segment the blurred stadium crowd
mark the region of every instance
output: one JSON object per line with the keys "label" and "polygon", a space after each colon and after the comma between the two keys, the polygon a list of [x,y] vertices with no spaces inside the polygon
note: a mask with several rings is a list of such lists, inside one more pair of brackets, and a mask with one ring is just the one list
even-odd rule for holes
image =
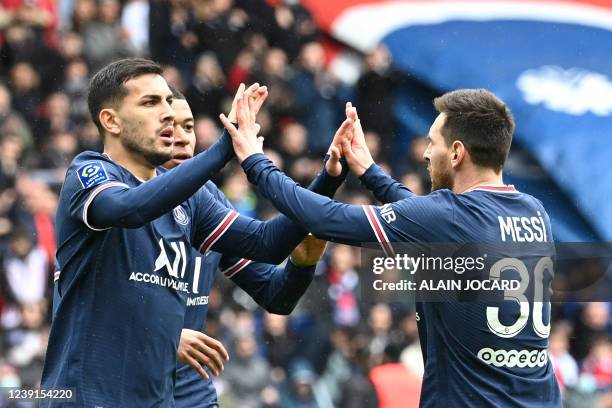
{"label": "blurred stadium crowd", "polygon": [[[388,53],[381,48],[361,57],[359,74],[351,76],[329,65],[330,52],[339,46],[321,32],[306,9],[295,1],[233,0],[0,0],[0,386],[35,386],[40,377],[49,328],[55,246],[54,221],[58,192],[69,162],[80,150],[101,148],[101,140],[87,113],[86,95],[89,77],[99,68],[118,57],[145,56],[163,64],[166,80],[184,92],[196,117],[197,151],[204,150],[221,134],[217,114],[228,111],[232,96],[240,83],[261,82],[269,87],[270,96],[259,118],[268,154],[293,179],[307,184],[321,168],[323,155],[343,115],[344,102],[351,99],[358,107],[373,156],[414,192],[423,193],[430,190],[422,154],[426,146],[424,138],[414,137],[402,161],[388,166],[395,142],[392,108],[395,87],[404,77],[394,70]],[[356,249],[339,245],[329,245],[311,288],[290,317],[267,314],[230,282],[220,276],[210,298],[207,334],[221,340],[230,350],[231,359],[216,384],[223,407],[333,407],[417,406],[423,368],[414,313],[409,300],[395,294],[367,291],[358,272],[360,257]],[[612,406],[609,393],[612,382],[612,359],[610,305],[606,303],[556,304],[550,340],[550,355],[569,407]],[[217,180],[234,206],[242,213],[264,219],[274,214],[274,209],[252,189],[238,165],[229,165]],[[351,177],[336,198],[349,203],[372,203],[372,197]]]}

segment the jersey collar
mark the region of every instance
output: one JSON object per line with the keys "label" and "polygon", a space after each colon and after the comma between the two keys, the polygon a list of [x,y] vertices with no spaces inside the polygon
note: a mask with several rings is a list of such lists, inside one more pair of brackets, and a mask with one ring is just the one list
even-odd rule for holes
{"label": "jersey collar", "polygon": [[519,191],[512,185],[477,185],[464,192],[464,193],[475,191],[483,191],[503,193],[518,193]]}

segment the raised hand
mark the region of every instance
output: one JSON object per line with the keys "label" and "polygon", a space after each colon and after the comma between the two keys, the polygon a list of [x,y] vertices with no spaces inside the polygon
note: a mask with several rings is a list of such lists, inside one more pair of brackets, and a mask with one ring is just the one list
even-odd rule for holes
{"label": "raised hand", "polygon": [[309,235],[292,251],[290,259],[295,265],[300,267],[311,266],[316,264],[324,252],[327,242],[310,235]]}
{"label": "raised hand", "polygon": [[237,158],[240,163],[250,156],[257,153],[263,153],[263,137],[257,137],[261,127],[256,123],[256,115],[257,101],[250,97],[245,93],[236,96],[236,120],[238,124],[238,128],[232,123],[230,119],[223,114],[220,115],[220,119],[223,124],[232,138],[234,148]]}
{"label": "raised hand", "polygon": [[208,373],[204,370],[203,366],[207,367],[215,375],[220,375],[224,368],[223,361],[229,361],[229,356],[222,343],[217,340],[198,331],[187,329],[183,329],[181,335],[177,355],[178,360],[193,367],[203,378],[208,379],[209,377]]}
{"label": "raised hand", "polygon": [[237,120],[236,117],[237,101],[242,95],[246,95],[250,99],[253,101],[253,109],[256,116],[268,96],[267,86],[261,86],[257,83],[252,84],[249,88],[246,88],[244,84],[241,83],[236,93],[232,103],[231,109],[228,115],[228,119],[235,124]]}
{"label": "raised hand", "polygon": [[336,132],[328,150],[330,157],[326,164],[326,171],[333,176],[339,176],[342,171],[342,166],[339,161],[342,156],[342,140],[352,138],[353,128],[353,120],[347,118],[340,126]]}
{"label": "raised hand", "polygon": [[368,168],[374,163],[373,159],[366,144],[365,138],[357,112],[356,108],[352,107],[352,105],[349,101],[346,106],[346,110],[347,120],[352,121],[352,134],[350,138],[346,137],[342,138],[342,152],[352,172],[358,176],[363,175]]}

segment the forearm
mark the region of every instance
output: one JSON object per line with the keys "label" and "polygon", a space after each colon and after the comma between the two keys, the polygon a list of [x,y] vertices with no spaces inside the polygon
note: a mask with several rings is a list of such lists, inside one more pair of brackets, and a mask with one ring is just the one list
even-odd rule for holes
{"label": "forearm", "polygon": [[117,227],[138,228],[168,212],[188,199],[208,180],[222,168],[233,156],[231,140],[228,134],[224,132],[220,139],[209,149],[177,167],[138,186],[133,188],[119,186],[111,188],[103,189],[94,197],[87,214],[90,224],[98,228]]}
{"label": "forearm", "polygon": [[374,163],[366,171],[360,178],[362,185],[373,193],[376,199],[384,204],[397,201],[414,196],[414,193],[387,174],[384,171],[381,167]]}
{"label": "forearm", "polygon": [[249,265],[242,271],[233,275],[231,279],[250,295],[258,304],[270,313],[281,314],[288,314],[292,312],[299,300],[303,295],[312,281],[314,276],[315,266],[303,267],[299,267],[295,265],[289,260],[284,267],[277,267],[272,265],[257,263],[253,263]]}
{"label": "forearm", "polygon": [[[341,174],[337,176],[333,176],[328,173],[324,163],[324,165],[321,171],[311,183],[308,189],[318,194],[331,198],[334,196],[337,190],[345,180],[349,170],[348,165],[344,159],[339,159],[342,166]],[[329,155],[326,155],[324,161],[325,164],[329,159]]]}
{"label": "forearm", "polygon": [[243,161],[242,165],[250,181],[258,186],[263,195],[269,199],[282,213],[304,226],[316,236],[323,239],[355,245],[359,245],[363,242],[371,242],[373,238],[362,208],[358,206],[354,206],[338,203],[326,197],[316,194],[301,187],[281,172],[263,154],[255,154]]}

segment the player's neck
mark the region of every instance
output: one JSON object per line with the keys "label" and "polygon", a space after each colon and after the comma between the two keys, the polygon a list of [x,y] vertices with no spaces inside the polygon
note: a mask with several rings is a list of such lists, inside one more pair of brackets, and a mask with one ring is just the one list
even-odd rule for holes
{"label": "player's neck", "polygon": [[453,187],[453,192],[460,194],[483,185],[492,186],[499,186],[504,185],[503,180],[503,176],[501,172],[497,173],[491,169],[474,169],[476,168],[456,174]]}
{"label": "player's neck", "polygon": [[156,172],[155,167],[151,166],[142,155],[138,155],[131,152],[121,146],[109,145],[105,145],[104,153],[110,157],[113,161],[126,169],[140,180],[148,180],[156,176]]}

